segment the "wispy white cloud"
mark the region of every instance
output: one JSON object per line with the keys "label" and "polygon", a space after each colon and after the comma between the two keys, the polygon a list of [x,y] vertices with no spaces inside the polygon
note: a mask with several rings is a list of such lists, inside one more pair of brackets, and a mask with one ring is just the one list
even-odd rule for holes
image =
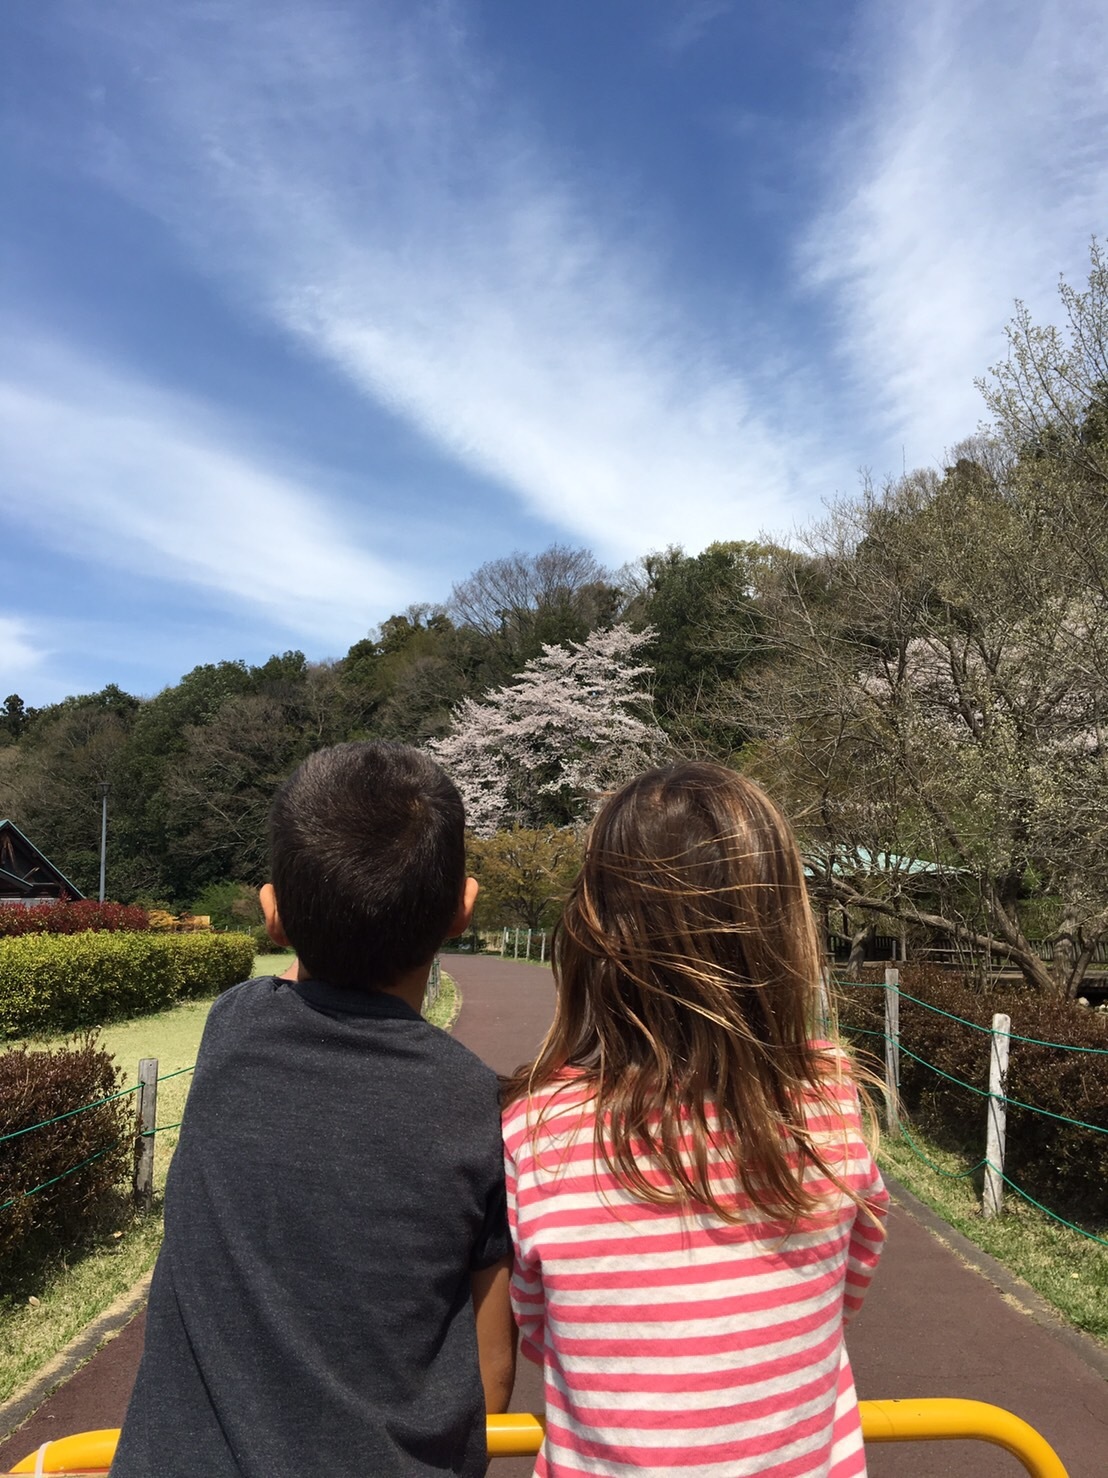
{"label": "wispy white cloud", "polygon": [[710,30],[717,21],[732,12],[734,7],[733,0],[677,0],[668,7],[672,13],[662,23],[662,43],[665,49],[674,53],[679,53],[698,43]]}
{"label": "wispy white cloud", "polygon": [[464,465],[515,493],[529,511],[594,542],[604,554],[621,556],[676,539],[691,546],[789,521],[792,500],[825,488],[826,469],[795,429],[753,392],[741,343],[723,344],[712,320],[698,317],[661,278],[649,227],[567,180],[558,161],[505,105],[466,38],[454,4],[319,7],[306,0],[220,6],[151,7],[109,0],[83,16],[131,62],[116,86],[138,88],[124,146],[119,132],[101,135],[100,167],[122,190],[172,223],[207,269]]}
{"label": "wispy white cloud", "polygon": [[[413,575],[379,560],[329,508],[319,489],[273,469],[249,447],[239,443],[204,404],[152,390],[105,367],[16,332],[24,350],[19,380],[0,378],[0,472],[9,495],[8,517],[22,518],[40,541],[75,554],[88,563],[202,591],[220,606],[251,609],[281,631],[342,644],[414,595]],[[15,654],[32,652],[18,626],[7,637]]]}
{"label": "wispy white cloud", "polygon": [[833,291],[838,304],[840,345],[858,388],[878,414],[890,444],[906,443],[910,461],[929,462],[974,429],[984,410],[972,382],[1003,354],[1003,331],[1017,296],[1050,322],[1059,316],[1053,289],[1060,271],[1075,281],[1086,275],[1088,238],[1104,228],[1108,178],[1108,12],[1099,0],[1020,0],[1000,7],[977,0],[927,0],[894,8],[871,1],[861,14],[849,64],[862,101],[830,156],[827,205],[806,242],[805,264],[814,282]]}
{"label": "wispy white cloud", "polygon": [[37,670],[49,654],[35,642],[30,623],[19,617],[0,615],[0,684],[5,689],[0,695],[0,701],[11,689],[6,685],[16,683]]}

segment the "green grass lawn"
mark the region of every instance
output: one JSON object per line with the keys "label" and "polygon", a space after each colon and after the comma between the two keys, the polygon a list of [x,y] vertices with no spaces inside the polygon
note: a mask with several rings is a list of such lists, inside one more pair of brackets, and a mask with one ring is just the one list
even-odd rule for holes
{"label": "green grass lawn", "polygon": [[[162,1238],[161,1196],[177,1130],[161,1126],[155,1141],[155,1207],[151,1216],[136,1215],[122,1233],[108,1237],[69,1262],[61,1262],[46,1273],[35,1292],[38,1304],[0,1298],[0,1401],[7,1399],[152,1267]],[[178,1074],[159,1084],[158,1126],[177,1125],[182,1115],[192,1074],[179,1070],[193,1066],[212,998],[183,1003],[167,1011],[104,1026],[99,1032],[101,1043],[114,1057],[127,1087],[135,1083],[140,1057],[157,1057],[160,1075]],[[444,970],[442,988],[429,1020],[448,1028],[456,1014],[458,1000],[454,983]],[[294,957],[290,954],[257,956],[254,971],[259,975],[283,973]],[[27,1042],[33,1049],[59,1046],[70,1038],[63,1036]]]}

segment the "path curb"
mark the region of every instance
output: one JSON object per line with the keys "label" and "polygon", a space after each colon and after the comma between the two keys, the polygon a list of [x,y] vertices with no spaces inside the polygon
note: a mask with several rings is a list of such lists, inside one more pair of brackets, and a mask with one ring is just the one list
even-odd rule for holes
{"label": "path curb", "polygon": [[55,1388],[71,1378],[101,1347],[121,1331],[146,1301],[152,1275],[149,1271],[75,1337],[22,1387],[0,1405],[0,1440],[6,1440],[34,1413]]}
{"label": "path curb", "polygon": [[1062,1343],[1097,1374],[1108,1381],[1108,1350],[1089,1335],[1069,1324],[1051,1304],[1029,1284],[957,1230],[890,1175],[882,1172],[885,1183],[895,1202],[970,1267],[995,1286],[1006,1299]]}

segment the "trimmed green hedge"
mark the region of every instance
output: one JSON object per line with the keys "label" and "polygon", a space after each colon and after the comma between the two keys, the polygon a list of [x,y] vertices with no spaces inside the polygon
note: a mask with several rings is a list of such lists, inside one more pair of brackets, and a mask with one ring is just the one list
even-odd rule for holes
{"label": "trimmed green hedge", "polygon": [[0,1035],[12,1037],[48,1034],[158,1011],[178,1000],[218,993],[253,974],[254,945],[250,935],[119,933],[89,933],[68,936],[34,935],[0,941]]}

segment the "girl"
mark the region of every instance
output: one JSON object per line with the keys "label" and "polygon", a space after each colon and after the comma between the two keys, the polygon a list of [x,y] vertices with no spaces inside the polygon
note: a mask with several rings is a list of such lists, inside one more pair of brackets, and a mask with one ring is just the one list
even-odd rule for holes
{"label": "girl", "polygon": [[880,1253],[887,1196],[862,1134],[857,1091],[843,1050],[810,1036],[818,1002],[820,956],[798,852],[786,821],[758,787],[721,765],[690,762],[648,772],[608,800],[592,825],[584,863],[563,915],[555,948],[557,1010],[538,1058],[509,1081],[504,1118],[509,1216],[517,1254],[511,1292],[524,1353],[544,1367],[548,1425],[536,1475],[670,1473],[692,1478],[856,1478],[865,1471],[857,1404],[843,1341],[843,1321],[858,1309]]}

